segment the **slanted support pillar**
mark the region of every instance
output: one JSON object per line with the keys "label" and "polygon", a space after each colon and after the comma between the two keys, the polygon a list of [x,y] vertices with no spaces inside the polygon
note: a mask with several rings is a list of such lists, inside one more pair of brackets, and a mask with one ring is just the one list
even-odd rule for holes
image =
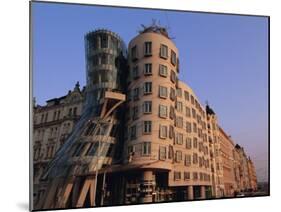
{"label": "slanted support pillar", "polygon": [[206,190],[205,186],[201,186],[200,189],[200,195],[201,199],[206,199]]}
{"label": "slanted support pillar", "polygon": [[193,187],[191,184],[189,187],[188,185],[187,191],[188,189],[187,196],[188,201],[189,200],[193,200],[194,198]]}
{"label": "slanted support pillar", "polygon": [[141,198],[141,202],[144,203],[146,203],[153,202],[153,198],[152,194],[155,182],[155,175],[154,177],[153,172],[148,170],[143,172],[143,176],[141,184],[142,188],[141,192],[143,193],[144,197]]}

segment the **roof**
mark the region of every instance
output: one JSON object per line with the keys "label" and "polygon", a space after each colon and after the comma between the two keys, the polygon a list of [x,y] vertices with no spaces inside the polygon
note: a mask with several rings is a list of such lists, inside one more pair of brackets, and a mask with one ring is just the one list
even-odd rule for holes
{"label": "roof", "polygon": [[149,32],[153,32],[159,34],[160,34],[170,39],[169,34],[168,36],[168,32],[166,28],[155,24],[155,22],[153,23],[149,26],[141,25],[143,29],[141,30],[139,30],[139,32],[140,34]]}
{"label": "roof", "polygon": [[46,101],[48,103],[54,101],[58,102],[59,101],[66,98],[68,96],[66,95],[64,96],[60,96],[62,97],[50,99]]}

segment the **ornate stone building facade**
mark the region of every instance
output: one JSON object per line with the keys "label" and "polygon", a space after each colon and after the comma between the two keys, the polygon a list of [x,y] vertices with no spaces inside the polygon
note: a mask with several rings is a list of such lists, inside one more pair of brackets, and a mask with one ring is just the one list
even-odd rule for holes
{"label": "ornate stone building facade", "polygon": [[34,105],[33,122],[34,129],[33,130],[33,173],[34,202],[36,202],[40,197],[42,193],[40,189],[43,189],[44,185],[39,188],[39,180],[43,173],[48,163],[52,160],[56,153],[65,142],[67,139],[78,119],[80,118],[84,102],[84,89],[80,90],[79,82],[77,83],[73,90],[69,90],[69,92],[64,96],[58,98],[54,98],[46,101],[47,104],[43,106],[38,105]]}

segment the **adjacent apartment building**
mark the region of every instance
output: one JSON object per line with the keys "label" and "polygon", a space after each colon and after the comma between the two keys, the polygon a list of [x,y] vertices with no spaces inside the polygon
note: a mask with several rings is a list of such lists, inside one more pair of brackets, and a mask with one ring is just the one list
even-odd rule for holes
{"label": "adjacent apartment building", "polygon": [[[128,49],[127,62],[124,94],[127,94],[123,109],[123,134],[121,145],[117,145],[119,154],[116,163],[103,166],[99,171],[98,176],[93,176],[97,181],[95,205],[110,205],[201,199],[227,197],[234,197],[238,192],[257,189],[257,182],[254,164],[246,154],[243,148],[235,143],[219,124],[217,114],[207,105],[202,105],[193,90],[184,82],[179,80],[180,70],[180,58],[178,49],[168,34],[165,28],[153,25],[143,29],[140,33],[129,42]],[[40,177],[44,171],[45,164],[51,160],[57,150],[63,145],[80,115],[85,101],[84,89],[81,91],[77,83],[74,90],[69,92],[66,96],[49,100],[45,106],[34,105],[34,198],[40,199],[40,188],[45,187],[40,184]],[[92,48],[97,52],[112,47],[110,36],[111,32],[102,30],[101,38],[97,29],[94,40],[95,44]],[[97,58],[96,63],[106,63],[107,59]],[[102,77],[96,83],[102,83]]]}

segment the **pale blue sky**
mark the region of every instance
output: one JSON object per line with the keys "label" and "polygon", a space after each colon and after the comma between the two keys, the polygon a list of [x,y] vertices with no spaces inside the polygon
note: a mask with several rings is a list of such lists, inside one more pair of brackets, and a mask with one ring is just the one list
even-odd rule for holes
{"label": "pale blue sky", "polygon": [[65,95],[69,89],[73,88],[77,80],[81,85],[85,85],[86,76],[85,63],[84,36],[87,32],[100,28],[107,28],[119,34],[127,44],[137,33],[141,24],[149,25],[155,19],[165,26],[169,26],[169,32],[178,48],[180,56],[180,79],[189,84],[203,103],[207,100],[218,116],[220,125],[230,134],[235,142],[243,146],[248,154],[252,157],[256,166],[259,180],[267,180],[268,128],[268,19],[264,17],[229,15],[197,13],[138,9],[114,8],[93,6],[41,3],[33,3],[33,72],[34,94],[39,104],[43,104],[48,99]]}

